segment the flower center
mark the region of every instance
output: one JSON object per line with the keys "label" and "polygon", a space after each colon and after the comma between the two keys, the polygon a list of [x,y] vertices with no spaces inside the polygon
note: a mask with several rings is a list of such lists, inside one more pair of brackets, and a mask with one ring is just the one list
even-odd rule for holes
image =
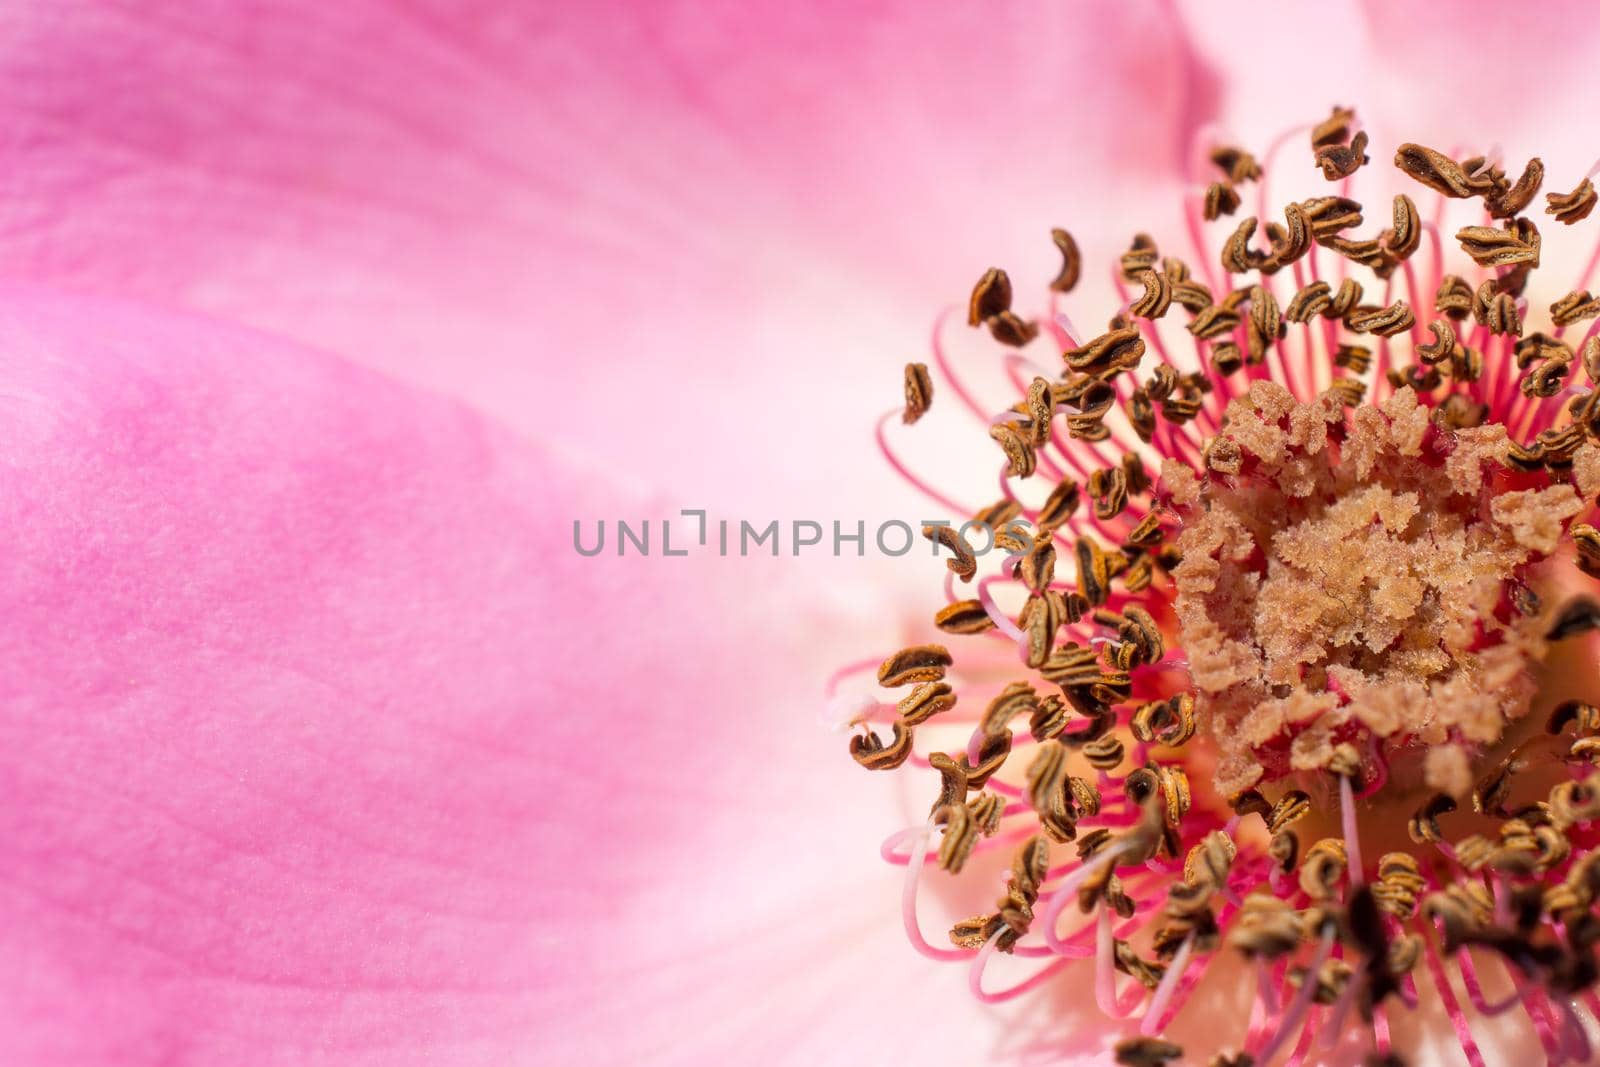
{"label": "flower center", "polygon": [[1503,426],[1492,424],[1439,436],[1411,388],[1401,389],[1381,407],[1359,406],[1349,418],[1333,393],[1303,405],[1276,383],[1262,381],[1229,405],[1223,429],[1206,443],[1202,472],[1169,460],[1162,477],[1185,524],[1177,542],[1184,561],[1174,571],[1177,616],[1198,696],[1197,714],[1220,748],[1215,786],[1226,795],[1297,772],[1328,770],[1367,781],[1422,752],[1420,774],[1429,788],[1459,798],[1471,789],[1473,758],[1527,712],[1536,687],[1530,669],[1544,658],[1550,614],[1521,577],[1555,550],[1568,522],[1587,507],[1569,484],[1515,490],[1515,475],[1502,468],[1510,444]]}

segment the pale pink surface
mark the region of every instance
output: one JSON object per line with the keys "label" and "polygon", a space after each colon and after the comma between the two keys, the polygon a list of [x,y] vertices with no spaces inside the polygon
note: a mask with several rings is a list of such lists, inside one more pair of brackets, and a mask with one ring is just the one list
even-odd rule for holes
{"label": "pale pink surface", "polygon": [[[893,402],[896,369],[978,268],[1004,262],[1020,278],[1047,277],[1049,225],[1067,224],[1099,253],[1125,240],[1128,217],[1171,227],[1183,143],[1221,102],[1229,125],[1253,136],[1314,117],[1332,98],[1400,129],[1415,93],[1437,90],[1437,70],[1410,75],[1341,8],[1336,39],[1348,30],[1357,85],[1328,60],[1306,67],[1302,27],[1252,18],[1231,32],[1199,34],[1210,63],[1253,78],[1224,93],[1161,4],[966,14],[907,5],[24,4],[0,13],[0,510],[7,516],[0,679],[0,1063],[208,1064],[971,1062],[1017,1043],[965,998],[962,975],[929,967],[902,944],[893,872],[877,869],[875,842],[904,817],[815,724],[813,694],[834,664],[899,634],[861,606],[872,569],[839,563],[809,568],[576,560],[570,518],[661,513],[681,504],[783,505],[792,513],[893,489],[863,472],[871,414]],[[436,387],[629,482],[672,492],[641,503],[476,415],[343,362]],[[747,402],[772,385],[859,436],[820,444],[809,421],[760,437],[765,422]],[[1420,96],[1429,134],[1470,112]],[[1294,93],[1271,93],[1262,68],[1295,74]],[[1498,102],[1498,78],[1474,78],[1467,91]],[[740,755],[713,761],[706,734]]]}

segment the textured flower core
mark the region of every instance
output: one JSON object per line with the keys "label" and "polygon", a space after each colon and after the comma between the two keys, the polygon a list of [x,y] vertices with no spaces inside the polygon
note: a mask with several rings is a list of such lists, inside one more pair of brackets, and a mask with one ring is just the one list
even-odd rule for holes
{"label": "textured flower core", "polygon": [[1569,520],[1587,508],[1569,484],[1511,491],[1489,470],[1502,464],[1510,441],[1499,424],[1461,430],[1429,449],[1429,411],[1406,386],[1380,407],[1361,405],[1349,417],[1333,393],[1303,405],[1276,382],[1259,381],[1228,406],[1224,430],[1208,443],[1200,476],[1180,461],[1167,459],[1161,475],[1183,527],[1176,541],[1183,560],[1173,571],[1181,645],[1188,654],[1200,721],[1217,740],[1221,757],[1213,786],[1228,796],[1290,772],[1336,768],[1354,774],[1370,744],[1381,743],[1390,760],[1412,745],[1426,745],[1425,784],[1456,798],[1471,789],[1469,746],[1497,743],[1509,722],[1526,715],[1535,689],[1529,665],[1543,659],[1548,622],[1518,573],[1554,552]]}
{"label": "textured flower core", "polygon": [[[897,472],[971,522],[924,529],[948,560],[926,641],[843,669],[830,688],[871,667],[894,700],[869,699],[852,719],[851,756],[869,770],[909,769],[930,801],[928,818],[891,835],[882,855],[906,869],[901,918],[914,947],[933,959],[965,963],[972,991],[986,1003],[1018,997],[1059,977],[1127,1031],[1114,1050],[1120,1064],[1204,1063],[1225,1067],[1369,1058],[1391,1065],[1447,1027],[1470,1065],[1485,1065],[1474,1027],[1512,1012],[1551,1064],[1590,1060],[1600,922],[1600,716],[1592,639],[1600,611],[1588,588],[1600,573],[1600,299],[1589,294],[1600,246],[1572,288],[1535,281],[1545,241],[1529,213],[1546,177],[1536,158],[1513,181],[1495,160],[1400,144],[1378,182],[1394,186],[1387,226],[1368,238],[1354,184],[1372,179],[1370,138],[1346,108],[1325,120],[1277,139],[1260,161],[1240,147],[1212,146],[1210,176],[1186,197],[1190,263],[1138,233],[1111,266],[1119,301],[1099,334],[1081,334],[1063,308],[1081,280],[1086,256],[1065,229],[1051,233],[1063,259],[1042,317],[1017,311],[1010,277],[990,268],[968,299],[967,324],[985,329],[1015,393],[998,411],[982,404],[936,328],[932,363],[905,367],[904,406],[880,420],[877,440]],[[890,423],[920,424],[947,390],[979,427],[973,446],[1000,465],[1000,498],[967,508],[914,472],[889,439]],[[1198,1046],[1178,1043],[1206,974],[1225,955],[1249,977],[1254,999],[1233,1040],[1217,1037],[1217,1011]],[[1268,181],[1287,145],[1309,139],[1298,165],[1334,183],[1333,194],[1290,203],[1270,222]],[[1564,228],[1581,223],[1600,201],[1589,177],[1544,197],[1544,213]],[[962,902],[942,940],[926,938],[918,888],[936,877]],[[966,536],[984,525],[1004,552],[979,558]],[[1258,215],[1212,234],[1253,192]],[[961,878],[1008,857],[1004,881]],[[1443,220],[1451,206],[1464,217],[1448,254]]]}

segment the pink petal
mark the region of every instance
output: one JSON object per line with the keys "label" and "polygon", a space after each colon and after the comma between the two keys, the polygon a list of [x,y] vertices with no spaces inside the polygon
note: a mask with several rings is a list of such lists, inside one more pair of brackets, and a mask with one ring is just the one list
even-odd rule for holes
{"label": "pink petal", "polygon": [[[754,1047],[767,1035],[762,1017],[733,1017],[799,961],[831,959],[827,982],[870,981],[870,969],[846,963],[860,926],[894,931],[894,890],[858,897],[830,868],[799,865],[795,840],[833,841],[817,858],[853,854],[873,876],[872,843],[850,832],[873,839],[892,817],[834,789],[855,770],[796,695],[816,692],[799,650],[815,616],[793,608],[784,576],[748,561],[582,558],[571,549],[571,520],[638,512],[451,403],[391,385],[365,370],[246,331],[116,303],[0,290],[1,502],[7,546],[0,572],[0,796],[0,1059],[9,1064],[476,1064],[573,1061],[554,1049],[612,1063],[650,1034],[691,1049]],[[815,914],[832,885],[819,927],[797,940],[797,917]],[[888,973],[922,971],[905,952],[887,957]],[[835,991],[789,980],[803,1004]],[[762,589],[762,616],[750,615],[747,579]]]}
{"label": "pink petal", "polygon": [[[1165,4],[1028,5],[971,10],[897,2],[873,6],[454,3],[378,0],[257,6],[167,5],[157,13],[104,1],[67,8],[40,0],[3,15],[0,73],[9,131],[0,144],[0,271],[41,284],[124,294],[204,310],[298,338],[448,391],[623,470],[648,443],[653,484],[703,484],[715,440],[750,429],[753,403],[790,366],[796,404],[824,405],[884,360],[891,395],[898,351],[915,350],[929,320],[993,261],[1006,263],[1036,292],[1054,271],[1048,227],[1072,226],[1101,264],[1129,238],[1114,206],[1135,180],[1170,179],[1190,131],[1210,115],[1217,94]],[[735,454],[713,468],[749,486],[771,467]],[[613,432],[594,433],[600,410]]]}

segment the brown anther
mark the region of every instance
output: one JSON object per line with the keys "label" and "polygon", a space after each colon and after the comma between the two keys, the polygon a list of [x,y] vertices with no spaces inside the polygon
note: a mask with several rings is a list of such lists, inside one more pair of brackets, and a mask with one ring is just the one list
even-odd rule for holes
{"label": "brown anther", "polygon": [[1335,293],[1329,306],[1323,313],[1325,318],[1341,320],[1347,319],[1359,307],[1363,292],[1362,286],[1352,279],[1346,278]]}
{"label": "brown anther", "polygon": [[1465,395],[1458,393],[1452,393],[1441,399],[1434,409],[1431,419],[1435,425],[1444,430],[1455,431],[1472,428],[1482,425],[1488,414],[1488,405],[1481,403],[1475,403]]}
{"label": "brown anther", "polygon": [[1463,167],[1448,157],[1432,149],[1412,143],[1400,145],[1395,157],[1395,165],[1410,177],[1447,197],[1466,198],[1483,192],[1483,185],[1472,183]]}
{"label": "brown anther", "polygon": [[1422,227],[1418,211],[1413,201],[1403,193],[1394,197],[1392,214],[1393,227],[1383,233],[1382,242],[1389,255],[1396,260],[1408,259],[1420,246]]}
{"label": "brown anther", "polygon": [[996,915],[980,915],[961,920],[954,924],[949,932],[950,941],[955,946],[968,949],[981,949],[1003,926],[1002,920]]}
{"label": "brown anther", "polygon": [[897,710],[902,720],[909,726],[918,726],[937,714],[948,710],[957,704],[957,696],[948,682],[923,682],[897,704]]}
{"label": "brown anther", "polygon": [[1052,491],[1040,509],[1037,520],[1037,526],[1041,533],[1048,533],[1068,522],[1077,509],[1081,501],[1081,490],[1077,483],[1065,477]]}
{"label": "brown anther", "polygon": [[904,648],[889,657],[879,666],[877,677],[880,685],[889,688],[910,684],[938,681],[944,677],[945,670],[953,664],[953,658],[943,645],[926,644]]}
{"label": "brown anther", "polygon": [[1582,822],[1588,822],[1600,817],[1600,772],[1580,781],[1565,781],[1557,784],[1549,793],[1548,802],[1553,824],[1563,829]]}
{"label": "brown anther", "polygon": [[1232,476],[1240,474],[1243,464],[1243,451],[1233,438],[1218,436],[1209,440],[1204,448],[1203,459],[1207,469],[1220,474]]}
{"label": "brown anther", "polygon": [[1081,275],[1082,256],[1075,240],[1066,229],[1056,228],[1051,231],[1052,240],[1062,255],[1063,263],[1057,275],[1050,283],[1050,288],[1056,292],[1069,293],[1077,284]]}
{"label": "brown anther", "polygon": [[1388,252],[1378,239],[1350,239],[1342,237],[1335,237],[1323,242],[1325,246],[1351,261],[1370,269],[1381,278],[1388,278],[1398,263]]}
{"label": "brown anther", "polygon": [[1571,362],[1553,359],[1542,362],[1524,375],[1519,384],[1520,391],[1526,397],[1550,398],[1556,395],[1564,388],[1567,375],[1571,368]]}
{"label": "brown anther", "polygon": [[[1387,971],[1393,977],[1400,977],[1411,972],[1420,960],[1423,947],[1422,939],[1415,935],[1400,935],[1391,941],[1383,963]],[[1404,1061],[1399,1061],[1397,1057],[1397,1067],[1404,1067]],[[1414,902],[1410,913],[1415,914]]]}
{"label": "brown anther", "polygon": [[964,804],[971,785],[965,760],[957,761],[944,752],[933,752],[928,758],[929,765],[941,775],[940,791],[930,810],[930,815],[944,804]]}
{"label": "brown anther", "polygon": [[1322,245],[1337,238],[1341,231],[1361,225],[1363,221],[1362,207],[1358,202],[1344,197],[1317,197],[1295,205],[1308,228],[1311,239]]}
{"label": "brown anther", "polygon": [[907,363],[904,372],[904,384],[905,406],[902,418],[904,424],[914,424],[930,407],[933,392],[931,380],[927,366],[921,363]]}
{"label": "brown anther", "polygon": [[1317,148],[1315,152],[1315,163],[1321,169],[1325,178],[1330,181],[1338,181],[1353,175],[1360,167],[1371,161],[1365,153],[1369,136],[1363,131],[1357,133],[1349,145],[1331,144]]}
{"label": "brown anther", "polygon": [[1212,344],[1209,351],[1210,365],[1216,373],[1225,377],[1239,371],[1245,364],[1244,354],[1236,343],[1229,341],[1220,341]]}
{"label": "brown anther", "polygon": [[1180,747],[1192,739],[1197,728],[1194,695],[1184,691],[1163,701],[1151,702],[1141,707],[1134,717],[1131,727],[1136,738],[1148,744],[1159,744],[1169,747]]}
{"label": "brown anther", "polygon": [[1048,534],[1035,539],[1030,549],[1019,558],[1016,565],[1016,572],[1021,581],[1035,593],[1041,593],[1049,586],[1053,579],[1056,560],[1056,550],[1052,539]]}
{"label": "brown anther", "polygon": [[1550,312],[1555,325],[1563,327],[1572,325],[1580,321],[1600,316],[1600,299],[1591,295],[1588,290],[1574,290],[1550,305]]}
{"label": "brown anther", "polygon": [[1455,841],[1452,847],[1456,862],[1469,872],[1475,872],[1487,866],[1494,855],[1496,848],[1494,843],[1481,834],[1470,834]]}
{"label": "brown anther", "polygon": [[1068,751],[1058,740],[1041,745],[1026,771],[1027,795],[1030,804],[1038,816],[1041,827],[1054,841],[1065,842],[1075,837],[1077,816],[1066,787],[1066,763]]}
{"label": "brown anther", "polygon": [[1329,384],[1329,390],[1334,393],[1345,406],[1353,408],[1361,404],[1365,396],[1366,386],[1363,382],[1353,379],[1336,379]]}
{"label": "brown anther", "polygon": [[1103,549],[1092,538],[1084,536],[1075,543],[1075,556],[1077,567],[1076,579],[1079,592],[1091,606],[1099,606],[1105,602],[1109,594],[1110,580],[1109,562]]}
{"label": "brown anther", "polygon": [[1252,958],[1277,959],[1287,955],[1299,947],[1302,939],[1301,919],[1287,902],[1265,893],[1253,893],[1246,897],[1226,937],[1229,946]]}
{"label": "brown anther", "polygon": [[1220,259],[1222,267],[1229,273],[1243,273],[1260,268],[1265,263],[1267,258],[1265,254],[1250,247],[1250,240],[1257,226],[1257,219],[1252,216],[1242,221],[1224,244]]}
{"label": "brown anther", "polygon": [[991,335],[999,342],[1011,347],[1024,347],[1038,336],[1039,330],[1037,323],[1025,320],[1008,310],[1000,313],[987,320]]}
{"label": "brown anther", "polygon": [[1254,156],[1246,150],[1235,146],[1221,145],[1212,148],[1209,158],[1232,182],[1241,183],[1260,179],[1261,170]]}
{"label": "brown anther", "polygon": [[1239,324],[1239,316],[1237,312],[1226,309],[1220,305],[1210,305],[1197,314],[1186,327],[1195,338],[1203,340],[1214,340],[1231,333]]}
{"label": "brown anther", "polygon": [[1272,274],[1298,260],[1309,251],[1313,238],[1310,220],[1303,205],[1291,202],[1285,209],[1285,224],[1282,228],[1270,223],[1267,226],[1267,233],[1272,244],[1271,254],[1261,268],[1264,274]]}
{"label": "brown anther", "polygon": [[1116,736],[1108,733],[1083,746],[1081,751],[1091,766],[1098,770],[1111,771],[1121,764],[1124,758],[1124,746]]}
{"label": "brown anther", "polygon": [[1200,282],[1191,279],[1172,283],[1170,287],[1173,301],[1183,307],[1192,314],[1198,313],[1213,303],[1213,298],[1209,289]]}
{"label": "brown anther", "polygon": [[1348,867],[1344,841],[1336,838],[1322,838],[1308,849],[1300,865],[1299,885],[1304,892],[1314,900],[1327,901],[1336,898],[1339,883]]}
{"label": "brown anther", "polygon": [[852,736],[849,745],[850,754],[859,765],[870,770],[888,770],[900,767],[911,754],[913,742],[913,730],[901,721],[892,723],[892,739],[887,745],[870,729]]}
{"label": "brown anther", "polygon": [[977,326],[991,318],[1010,309],[1013,297],[1011,282],[1006,272],[997,268],[989,268],[974,287],[969,301],[968,326]]}
{"label": "brown anther", "polygon": [[1164,274],[1153,270],[1140,271],[1136,279],[1144,288],[1143,294],[1131,304],[1128,310],[1131,315],[1149,320],[1159,319],[1165,315],[1172,302],[1172,295],[1170,283]]}
{"label": "brown anther", "polygon": [[1538,232],[1525,220],[1518,220],[1516,225],[1505,229],[1477,226],[1464,227],[1455,234],[1463,249],[1481,267],[1507,267],[1525,264],[1538,267],[1540,255],[1540,242]]}
{"label": "brown anther", "polygon": [[1111,330],[1076,348],[1067,350],[1063,355],[1066,365],[1074,372],[1098,375],[1111,371],[1131,370],[1137,366],[1145,353],[1145,343],[1136,327],[1127,326]]}
{"label": "brown anther", "polygon": [[1508,467],[1528,472],[1536,471],[1543,468],[1545,458],[1543,448],[1537,442],[1527,445],[1512,441],[1505,456]]}
{"label": "brown anther", "polygon": [[1054,415],[1054,394],[1051,382],[1042,377],[1036,377],[1030,384],[1025,400],[1023,404],[1032,430],[1032,440],[1036,446],[1044,444],[1049,441],[1051,421]]}
{"label": "brown anther", "polygon": [[1569,528],[1569,534],[1577,547],[1577,563],[1581,570],[1592,577],[1600,577],[1600,531],[1588,523],[1578,523]]}
{"label": "brown anther", "polygon": [[1098,469],[1090,473],[1086,486],[1088,494],[1095,502],[1094,513],[1101,521],[1112,519],[1126,507],[1128,496],[1127,474],[1122,467]]}
{"label": "brown anther", "polygon": [[976,558],[971,549],[955,528],[945,524],[929,525],[922,526],[922,535],[929,540],[943,546],[953,554],[947,562],[947,569],[963,581],[971,581],[977,570]]}
{"label": "brown anther", "polygon": [[1276,300],[1262,285],[1251,288],[1250,308],[1246,338],[1251,365],[1258,365],[1264,360],[1267,347],[1283,335],[1282,317]]}
{"label": "brown anther", "polygon": [[1455,332],[1448,322],[1442,319],[1435,319],[1427,325],[1434,338],[1433,343],[1415,346],[1414,352],[1423,363],[1430,366],[1437,364],[1449,358],[1455,350],[1457,343]]}
{"label": "brown anther", "polygon": [[1265,821],[1269,816],[1273,806],[1267,802],[1264,796],[1256,789],[1246,789],[1227,799],[1229,806],[1240,818],[1252,814],[1259,814]]}
{"label": "brown anther", "polygon": [[1162,1067],[1172,1061],[1179,1059],[1183,1054],[1182,1046],[1159,1038],[1143,1036],[1122,1039],[1115,1047],[1114,1056],[1116,1063],[1125,1067]]}
{"label": "brown anther", "polygon": [[[1535,869],[1542,872],[1557,867],[1569,857],[1571,852],[1571,843],[1567,835],[1552,825],[1540,825],[1531,829],[1536,848],[1534,856]],[[1585,739],[1593,742],[1598,739]]]}
{"label": "brown anther", "polygon": [[1293,968],[1289,973],[1290,981],[1297,986],[1303,985],[1310,978],[1314,983],[1313,1003],[1325,1006],[1336,1002],[1348,986],[1353,973],[1351,965],[1344,960],[1338,958],[1325,960],[1315,976],[1308,976],[1305,968]]}
{"label": "brown anther", "polygon": [[1328,117],[1315,125],[1310,132],[1311,146],[1316,149],[1345,143],[1349,138],[1355,119],[1355,113],[1353,109],[1334,105]]}
{"label": "brown anther", "polygon": [[1397,300],[1386,308],[1378,308],[1368,311],[1359,310],[1351,314],[1347,321],[1348,326],[1353,332],[1374,334],[1378,336],[1387,337],[1409,330],[1415,321],[1412,311],[1405,300]]}
{"label": "brown anther", "polygon": [[1531,203],[1543,182],[1545,171],[1541,160],[1536,157],[1529,161],[1518,181],[1492,196],[1485,196],[1485,203],[1492,217],[1504,219],[1518,215]]}
{"label": "brown anther", "polygon": [[1012,734],[1008,729],[998,734],[986,735],[980,748],[978,762],[975,766],[967,762],[968,758],[966,754],[962,754],[960,758],[965,767],[970,787],[974,789],[981,789],[993,774],[999,770],[1009,756],[1012,742]]}
{"label": "brown anther", "polygon": [[944,632],[954,634],[975,634],[985,632],[994,628],[995,623],[979,600],[962,600],[950,603],[937,612],[934,618],[935,625]]}
{"label": "brown anther", "polygon": [[1422,877],[1415,857],[1405,852],[1389,852],[1379,858],[1377,870],[1377,880],[1372,887],[1373,897],[1380,910],[1402,921],[1409,920],[1415,913],[1419,895],[1426,887],[1426,880]]}
{"label": "brown anther", "polygon": [[1120,462],[1127,477],[1127,486],[1130,494],[1139,494],[1144,492],[1152,486],[1152,480],[1141,456],[1137,452],[1129,451],[1123,454]]}
{"label": "brown anther", "polygon": [[1163,536],[1162,521],[1162,513],[1157,510],[1151,510],[1133,528],[1126,536],[1122,546],[1125,551],[1152,548],[1160,544]]}
{"label": "brown anther", "polygon": [[1068,712],[1061,698],[1053,693],[1042,698],[1031,716],[1029,725],[1030,733],[1036,742],[1045,742],[1060,736],[1068,721]]}
{"label": "brown anther", "polygon": [[1220,831],[1212,831],[1190,850],[1186,857],[1184,867],[1184,880],[1190,884],[1221,888],[1226,884],[1226,878],[1237,853],[1237,846],[1231,837]]}
{"label": "brown anther", "polygon": [[1310,796],[1302,790],[1291,790],[1277,801],[1267,818],[1268,829],[1271,833],[1276,834],[1308,815],[1311,809]]}
{"label": "brown anther", "polygon": [[1560,222],[1571,225],[1587,217],[1594,209],[1600,197],[1590,179],[1586,176],[1572,192],[1565,194],[1546,194],[1547,204],[1546,213],[1552,215]]}
{"label": "brown anther", "polygon": [[1116,969],[1132,977],[1147,989],[1153,990],[1158,986],[1166,968],[1161,963],[1144,960],[1123,939],[1115,939],[1113,949],[1113,959]]}
{"label": "brown anther", "polygon": [[1522,332],[1522,320],[1514,299],[1510,294],[1496,291],[1494,280],[1483,282],[1474,295],[1474,316],[1477,322],[1494,334],[1520,336]]}
{"label": "brown anther", "polygon": [[1447,274],[1441,280],[1436,296],[1435,307],[1436,311],[1458,321],[1465,318],[1474,308],[1474,293],[1469,284],[1457,275]]}
{"label": "brown anther", "polygon": [[1021,681],[1008,684],[987,706],[980,720],[981,731],[987,736],[1003,733],[1013,719],[1025,714],[1031,714],[1037,707],[1038,695],[1030,684]]}
{"label": "brown anther", "polygon": [[1330,773],[1355,780],[1358,785],[1362,762],[1360,751],[1350,742],[1342,742],[1334,746],[1332,755],[1325,766]]}
{"label": "brown anther", "polygon": [[1208,185],[1204,194],[1202,209],[1203,217],[1208,221],[1214,221],[1220,217],[1233,215],[1240,205],[1241,200],[1233,182],[1224,180],[1212,182]]}
{"label": "brown anther", "polygon": [[1562,609],[1546,634],[1548,640],[1562,640],[1600,628],[1600,603],[1586,596],[1578,596],[1570,600]]}
{"label": "brown anther", "polygon": [[940,867],[953,874],[960,873],[976,844],[979,836],[979,829],[974,823],[966,806],[961,804],[946,804],[934,813],[934,825],[943,826],[945,830],[938,853]]}
{"label": "brown anther", "polygon": [[1514,349],[1516,364],[1519,369],[1525,369],[1539,360],[1555,359],[1570,363],[1574,355],[1570,346],[1542,332],[1535,332],[1519,340]]}
{"label": "brown anther", "polygon": [[1364,346],[1340,344],[1336,352],[1333,362],[1337,366],[1351,370],[1355,375],[1364,373],[1369,369],[1372,359],[1372,350]]}
{"label": "brown anther", "polygon": [[1324,313],[1331,304],[1331,286],[1325,281],[1318,280],[1310,283],[1296,293],[1284,311],[1284,317],[1290,321],[1298,323],[1305,323],[1317,316]]}
{"label": "brown anther", "polygon": [[1056,635],[1064,619],[1047,594],[1029,596],[1019,616],[1018,624],[1027,636],[1026,662],[1029,667],[1038,669],[1047,661],[1054,646]]}
{"label": "brown anther", "polygon": [[1146,391],[1152,400],[1161,401],[1173,394],[1180,384],[1180,377],[1176,369],[1168,364],[1162,363],[1155,367],[1145,387]]}
{"label": "brown anther", "polygon": [[1032,430],[1020,428],[1018,422],[998,422],[989,427],[989,435],[1001,448],[1007,459],[1007,474],[1020,478],[1030,477],[1035,472],[1037,460]]}
{"label": "brown anther", "polygon": [[1127,570],[1121,575],[1125,591],[1134,595],[1140,594],[1149,588],[1154,576],[1155,560],[1147,553],[1140,553],[1130,564]]}
{"label": "brown anther", "polygon": [[1121,277],[1128,282],[1136,281],[1140,272],[1154,268],[1159,260],[1159,251],[1152,237],[1144,233],[1138,233],[1132,240],[1129,250],[1120,257]]}
{"label": "brown anther", "polygon": [[1457,806],[1455,800],[1447,795],[1442,793],[1434,795],[1417,810],[1408,822],[1408,834],[1413,841],[1419,844],[1438,843],[1444,839],[1436,820],[1442,815],[1454,812]]}
{"label": "brown anther", "polygon": [[[1247,1052],[1240,1051],[1238,1052],[1220,1052],[1213,1055],[1207,1062],[1205,1067],[1257,1067],[1254,1057]],[[1395,1067],[1406,1067],[1401,1064]]]}

